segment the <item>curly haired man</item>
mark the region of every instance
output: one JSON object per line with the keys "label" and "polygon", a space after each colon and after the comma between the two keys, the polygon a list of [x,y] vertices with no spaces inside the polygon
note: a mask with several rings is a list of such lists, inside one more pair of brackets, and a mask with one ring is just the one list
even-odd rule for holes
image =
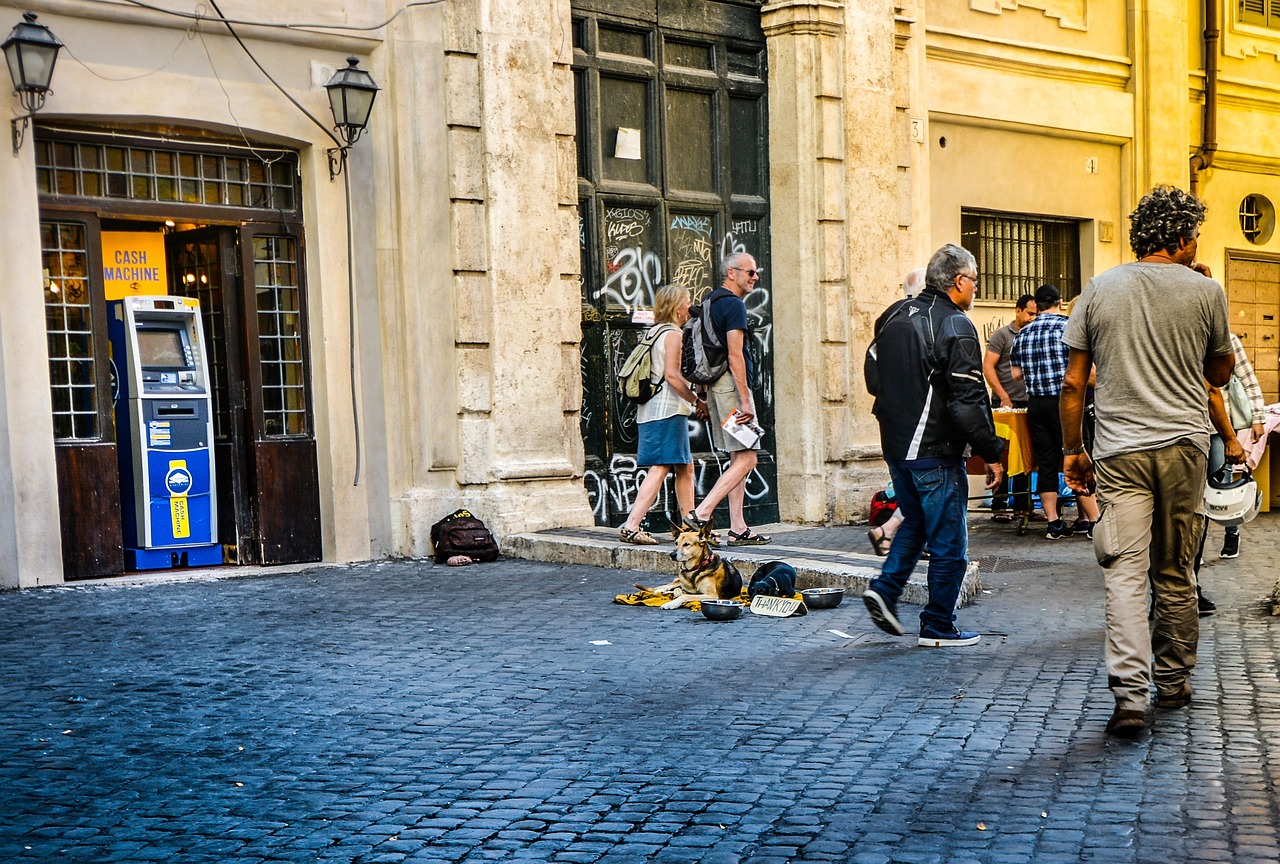
{"label": "curly haired man", "polygon": [[[1218,387],[1226,386],[1234,364],[1225,294],[1204,265],[1195,262],[1198,234],[1205,215],[1204,205],[1194,196],[1172,187],[1158,187],[1142,199],[1130,217],[1130,241],[1138,261],[1109,269],[1093,278],[1077,302],[1063,337],[1070,350],[1060,404],[1065,472],[1069,486],[1083,493],[1096,483],[1102,514],[1093,534],[1095,554],[1104,571],[1106,615],[1106,667],[1116,706],[1106,731],[1127,738],[1143,730],[1154,680],[1158,708],[1177,709],[1191,703],[1190,674],[1196,662],[1199,630],[1194,562],[1203,519],[1202,502],[1209,446],[1208,383]],[[1092,459],[1083,449],[1082,422],[1086,385],[1092,365],[1096,364],[1096,431]],[[1154,627],[1148,628],[1148,597],[1154,595]]]}

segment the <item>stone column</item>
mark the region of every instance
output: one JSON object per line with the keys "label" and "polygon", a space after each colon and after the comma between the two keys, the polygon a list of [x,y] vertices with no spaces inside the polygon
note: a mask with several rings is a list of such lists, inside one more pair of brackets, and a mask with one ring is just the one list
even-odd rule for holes
{"label": "stone column", "polygon": [[843,522],[864,516],[865,490],[881,481],[878,440],[861,379],[861,356],[869,339],[870,326],[901,280],[898,262],[899,193],[893,90],[894,14],[888,2],[831,0],[777,0],[761,9],[770,62],[770,131],[771,211],[774,284],[792,286],[787,302],[775,304],[780,508],[784,521]]}
{"label": "stone column", "polygon": [[38,203],[35,181],[33,134],[29,128],[18,158],[10,156],[7,125],[0,165],[0,195],[5,202],[5,218],[0,221],[0,288],[5,296],[0,311],[0,419],[0,489],[0,588],[29,587],[63,582],[58,488],[47,359]]}
{"label": "stone column", "polygon": [[1132,79],[1135,97],[1135,138],[1139,145],[1134,155],[1136,160],[1134,202],[1157,184],[1171,184],[1186,189],[1189,182],[1189,129],[1193,128],[1189,113],[1192,109],[1188,94],[1189,15],[1194,7],[1174,0],[1152,0],[1146,3],[1129,6],[1134,38],[1133,69],[1139,70]]}
{"label": "stone column", "polygon": [[[423,438],[405,447],[413,468],[414,486],[403,495],[401,545],[408,554],[427,554],[429,525],[456,506],[467,506],[500,534],[592,523],[582,478],[583,462],[578,415],[580,406],[579,315],[574,98],[569,0],[541,5],[454,0],[445,7],[442,37],[445,141],[435,140],[404,169],[405,177],[423,181],[404,212],[422,219],[439,219],[434,196],[447,189],[446,222],[431,246],[401,251],[401,266],[422,267],[420,253],[437,260],[447,253],[449,266],[434,265],[420,277],[441,302],[403,299],[425,316],[417,321],[432,343],[413,352],[439,365],[422,367],[414,383],[420,401],[415,422]],[[427,109],[414,138],[434,138],[431,109]],[[447,274],[451,290],[438,283]]]}

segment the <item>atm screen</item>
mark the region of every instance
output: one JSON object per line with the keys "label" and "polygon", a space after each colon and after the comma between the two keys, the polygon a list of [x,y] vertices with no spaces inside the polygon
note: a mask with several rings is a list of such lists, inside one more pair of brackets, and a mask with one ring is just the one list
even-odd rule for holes
{"label": "atm screen", "polygon": [[160,329],[139,329],[137,331],[140,365],[145,368],[188,368],[181,330],[168,328]]}

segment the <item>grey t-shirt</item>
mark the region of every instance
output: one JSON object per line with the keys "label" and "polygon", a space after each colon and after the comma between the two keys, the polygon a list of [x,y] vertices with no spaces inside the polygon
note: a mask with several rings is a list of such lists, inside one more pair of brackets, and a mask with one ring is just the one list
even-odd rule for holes
{"label": "grey t-shirt", "polygon": [[1116,266],[1094,277],[1075,304],[1063,338],[1068,347],[1090,351],[1096,368],[1096,435],[1093,454],[1096,459],[1163,447],[1188,438],[1207,454],[1209,439],[1208,397],[1203,372],[1205,358],[1232,354],[1225,293],[1219,283],[1181,265],[1137,262]]}
{"label": "grey t-shirt", "polygon": [[1010,357],[1013,343],[1017,333],[1012,324],[1007,324],[997,329],[987,340],[986,351],[1000,355],[995,365],[997,378],[1014,403],[1026,402],[1028,398],[1026,386],[1022,380],[1016,380],[1012,377],[1010,369]]}

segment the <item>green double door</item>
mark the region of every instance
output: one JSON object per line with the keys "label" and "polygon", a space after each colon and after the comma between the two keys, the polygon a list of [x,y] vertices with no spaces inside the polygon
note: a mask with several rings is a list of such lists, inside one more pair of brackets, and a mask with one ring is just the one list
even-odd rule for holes
{"label": "green double door", "polygon": [[[725,256],[738,251],[750,252],[765,272],[747,304],[756,375],[752,386],[766,435],[757,468],[747,482],[747,520],[754,525],[778,520],[773,434],[772,284],[769,273],[766,59],[758,7],[736,3],[690,3],[673,0],[574,0],[574,66],[577,125],[582,291],[582,431],[586,455],[586,485],[597,524],[617,526],[625,519],[644,474],[636,465],[637,433],[634,408],[619,397],[616,371],[646,328],[656,289],[674,281],[692,288],[695,304],[722,282],[718,267]],[[697,496],[710,491],[727,462],[727,455],[713,450],[707,425],[690,420]],[[664,529],[666,514],[678,515],[670,478],[650,518],[652,527]]]}

